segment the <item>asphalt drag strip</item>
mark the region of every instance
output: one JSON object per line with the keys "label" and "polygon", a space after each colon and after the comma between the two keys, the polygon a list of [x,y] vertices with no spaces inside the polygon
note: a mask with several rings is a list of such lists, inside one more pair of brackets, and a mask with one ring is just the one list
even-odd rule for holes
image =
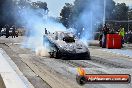
{"label": "asphalt drag strip", "polygon": [[[111,60],[105,60],[105,59],[93,56],[92,55],[92,60],[61,60],[52,58],[44,57],[40,57],[35,55],[35,52],[32,51],[28,49],[25,49],[21,48],[19,44],[9,44],[3,44],[2,46],[5,50],[13,60],[16,64],[17,63],[19,62],[19,64],[17,64],[19,68],[23,70],[22,72],[25,74],[27,72],[24,72],[25,68],[23,69],[21,68],[23,67],[18,65],[21,65],[20,62],[23,63],[25,65],[32,71],[35,76],[40,78],[43,82],[36,84],[39,85],[34,88],[45,88],[43,87],[38,87],[44,82],[46,85],[44,86],[48,86],[46,88],[50,87],[55,88],[93,88],[132,88],[131,82],[130,84],[92,84],[88,84],[84,86],[79,86],[76,82],[77,67],[82,67],[86,69],[87,73],[92,74],[131,74],[132,76],[132,72],[131,65],[122,64],[119,62],[115,60],[115,62]],[[35,87],[35,84],[32,79],[29,78],[29,76],[26,76]],[[37,80],[35,79],[36,81],[34,82],[37,82]],[[13,58],[17,58],[15,59]]]}

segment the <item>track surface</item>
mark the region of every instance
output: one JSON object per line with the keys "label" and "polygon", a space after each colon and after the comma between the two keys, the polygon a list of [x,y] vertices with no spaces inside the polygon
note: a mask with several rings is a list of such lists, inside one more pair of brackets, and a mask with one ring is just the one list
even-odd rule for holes
{"label": "track surface", "polygon": [[39,57],[34,54],[36,53],[30,50],[31,49],[27,49],[21,48],[21,47],[18,41],[14,39],[15,43],[14,41],[13,43],[11,39],[5,39],[7,40],[2,39],[0,43],[0,48],[3,48],[6,52],[8,54],[18,67],[33,85],[36,88],[132,88],[132,84],[112,84],[114,85],[108,84],[88,84],[84,86],[79,86],[76,82],[75,78],[77,73],[76,68],[81,67],[85,68],[88,73],[93,74],[118,74],[122,73],[123,74],[131,74],[132,76],[132,66],[130,61],[123,59],[117,59],[113,60],[115,58],[111,56],[112,60],[108,59],[107,59],[103,57],[92,56],[92,60],[62,60],[46,57]]}

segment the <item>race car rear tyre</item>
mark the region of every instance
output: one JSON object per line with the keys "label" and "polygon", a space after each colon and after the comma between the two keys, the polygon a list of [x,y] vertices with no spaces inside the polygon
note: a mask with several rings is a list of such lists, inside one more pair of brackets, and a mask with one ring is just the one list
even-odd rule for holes
{"label": "race car rear tyre", "polygon": [[61,53],[58,51],[53,53],[54,58],[59,59],[61,58]]}
{"label": "race car rear tyre", "polygon": [[86,59],[84,60],[91,60],[91,57],[89,56],[84,58]]}
{"label": "race car rear tyre", "polygon": [[56,59],[60,59],[61,57],[61,55],[58,51],[56,54]]}

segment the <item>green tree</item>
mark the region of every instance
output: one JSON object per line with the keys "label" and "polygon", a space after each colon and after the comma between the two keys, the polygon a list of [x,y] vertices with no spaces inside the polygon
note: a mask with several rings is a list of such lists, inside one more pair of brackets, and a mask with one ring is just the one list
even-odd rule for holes
{"label": "green tree", "polygon": [[111,20],[118,20],[114,22],[113,25],[115,30],[118,30],[120,27],[120,25],[125,28],[125,31],[127,31],[128,27],[128,21],[127,23],[128,17],[128,13],[129,7],[125,5],[127,4],[124,3],[117,3],[117,4],[114,9],[113,12],[113,19]]}
{"label": "green tree", "polygon": [[38,2],[33,2],[31,3],[32,7],[37,9],[38,8],[46,10],[49,9],[47,7],[47,3],[46,2],[36,1]]}
{"label": "green tree", "polygon": [[113,17],[113,13],[115,6],[116,6],[114,1],[112,0],[106,0],[106,10],[105,8],[106,14],[106,20],[110,20],[113,19],[114,15]]}
{"label": "green tree", "polygon": [[127,7],[125,3],[118,3],[115,7],[113,14],[114,14],[114,19],[117,20],[127,20],[128,18],[128,9],[129,11],[128,5]]}
{"label": "green tree", "polygon": [[[17,9],[16,14],[17,16],[15,17],[20,19],[18,20],[17,21],[17,22],[19,26],[25,26],[27,24],[27,20],[23,20],[23,17],[27,17],[28,19],[28,15],[30,18],[30,15],[34,15],[40,18],[41,19],[43,19],[43,16],[48,13],[47,3],[45,2],[41,2],[39,1],[30,3],[26,1],[22,0],[20,0],[17,5]],[[36,18],[31,18],[34,19]]]}
{"label": "green tree", "polygon": [[[62,10],[60,15],[61,17],[62,22],[66,27],[66,25],[71,26],[75,26],[75,27],[79,26],[77,27],[82,28],[81,26],[83,25],[79,22],[76,21],[80,18],[80,17],[85,10],[86,12],[86,8],[88,12],[89,11],[91,10],[91,3],[95,3],[95,10],[96,8],[96,1],[98,2],[99,1],[100,5],[103,11],[104,5],[104,0],[101,2],[99,0],[92,1],[93,0],[75,0],[74,3],[74,5],[68,4],[65,5]],[[106,2],[106,9],[105,7],[106,14],[106,18],[107,20],[112,19],[112,15],[111,17],[112,12],[115,7],[115,2],[112,0],[105,0]],[[96,14],[96,12],[92,12],[95,14]],[[102,13],[104,12],[99,12]],[[103,18],[98,18],[101,19]]]}
{"label": "green tree", "polygon": [[69,24],[70,20],[70,17],[72,13],[72,9],[73,5],[68,3],[65,3],[65,5],[61,11],[60,16],[61,16],[60,20],[64,26],[68,28],[70,23]]}
{"label": "green tree", "polygon": [[128,14],[129,21],[130,20],[132,20],[132,9],[129,9]]}
{"label": "green tree", "polygon": [[14,10],[14,2],[11,0],[1,0],[0,3],[0,23],[1,27],[5,25],[6,24],[12,25],[15,24]]}
{"label": "green tree", "polygon": [[33,9],[35,13],[39,15],[41,17],[42,17],[47,14],[48,14],[49,9],[48,11],[47,3],[45,2],[38,1],[36,2],[32,2],[31,5],[31,9]]}
{"label": "green tree", "polygon": [[129,9],[128,14],[128,20],[130,20],[129,25],[128,23],[129,29],[130,30],[132,30],[132,9]]}

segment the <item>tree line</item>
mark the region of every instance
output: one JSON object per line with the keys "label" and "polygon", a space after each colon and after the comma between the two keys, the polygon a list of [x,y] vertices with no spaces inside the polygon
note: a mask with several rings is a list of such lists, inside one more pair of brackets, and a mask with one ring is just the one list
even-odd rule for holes
{"label": "tree line", "polygon": [[[125,5],[127,4],[123,3],[117,3],[117,4],[112,0],[105,0],[106,2],[105,15],[105,19],[106,17],[105,21],[107,24],[111,24],[109,25],[114,29],[118,29],[121,24],[125,29],[127,31],[128,29],[132,30],[132,9]],[[61,11],[60,16],[60,20],[63,25],[68,28],[74,26],[76,21],[78,20],[82,12],[85,10],[86,6],[91,5],[90,4],[90,1],[92,1],[94,0],[74,0],[76,1],[73,3],[75,4],[65,3],[65,5]],[[103,0],[102,0],[101,4],[103,7],[104,3]],[[102,25],[98,25],[98,28],[101,28]],[[82,23],[77,23],[77,25],[79,25]],[[95,0],[94,1],[94,2],[98,1],[99,0]],[[91,9],[87,8],[88,11]],[[96,8],[96,3],[95,5],[95,10]],[[79,27],[76,28],[79,29]],[[87,2],[87,5],[86,4]]]}
{"label": "tree line", "polygon": [[[23,13],[19,10],[26,8],[26,7],[30,7],[34,9],[40,8],[43,9],[48,9],[47,4],[46,2],[28,2],[24,0],[20,0],[16,2],[17,1],[11,0],[0,0],[0,27],[2,27],[7,24],[11,25],[15,25],[13,24],[20,26],[18,25],[23,26],[19,24],[20,18],[19,16]],[[112,28],[117,29],[118,29],[119,25],[122,25],[127,31],[128,29],[132,30],[132,8],[130,8],[124,3],[117,3],[117,4],[112,0],[104,0],[106,1],[106,5],[105,12],[106,10],[105,19],[106,17],[105,22],[111,25]],[[79,29],[83,27],[84,26],[80,27],[82,23],[77,22],[77,20],[85,9],[86,7],[86,6],[90,5],[91,1],[93,1],[93,0],[75,0],[74,3],[75,4],[65,3],[65,6],[62,8],[59,19],[58,21],[62,23],[66,28],[75,27],[73,28]],[[98,25],[97,24],[97,28],[101,28],[102,26],[102,24]],[[102,7],[104,4],[103,0],[101,3]],[[95,2],[99,0],[94,0],[94,3]],[[96,4],[95,5],[96,7]],[[89,8],[88,9],[89,11]],[[76,26],[77,25],[79,26]]]}
{"label": "tree line", "polygon": [[[16,0],[0,0],[0,26],[1,28],[5,26],[5,25],[9,25],[10,26],[15,25],[19,27],[20,27],[24,26],[24,22],[22,25],[21,19],[24,19],[20,16],[22,16],[24,12],[21,10],[25,9],[30,8],[34,10],[35,12],[35,10],[40,9],[46,10],[48,9],[47,7],[47,3],[45,2],[27,2],[26,0],[22,0],[16,1],[18,0],[14,1]],[[37,11],[36,10],[37,16],[38,15],[42,17],[43,14],[39,13],[37,13]]]}

